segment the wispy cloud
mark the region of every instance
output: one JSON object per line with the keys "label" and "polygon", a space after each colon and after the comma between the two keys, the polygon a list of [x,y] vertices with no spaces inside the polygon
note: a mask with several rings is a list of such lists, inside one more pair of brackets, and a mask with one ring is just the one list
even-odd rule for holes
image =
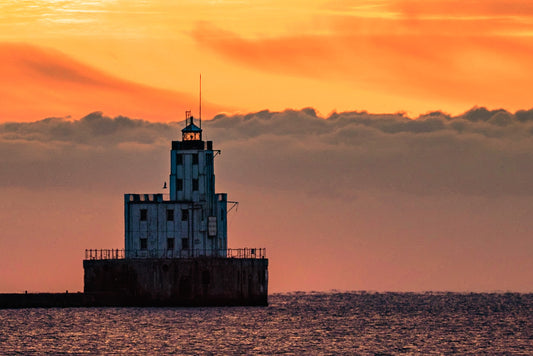
{"label": "wispy cloud", "polygon": [[[177,108],[186,108],[196,104],[197,98],[193,95],[154,88],[118,78],[80,62],[58,51],[22,44],[0,43],[0,74],[2,78],[0,85],[0,121],[33,121],[35,116],[48,115],[79,117],[96,108],[114,114],[121,112],[136,117],[143,117],[157,121],[171,121],[181,119],[181,112],[176,112]],[[206,116],[213,115],[228,108],[204,102],[203,108]]]}
{"label": "wispy cloud", "polygon": [[[511,108],[527,107],[530,102],[528,88],[533,76],[530,64],[533,59],[533,45],[525,37],[500,35],[505,32],[522,33],[533,30],[532,24],[506,23],[492,19],[487,21],[423,20],[404,19],[400,20],[361,19],[348,16],[331,20],[320,34],[306,34],[290,36],[246,38],[206,23],[199,23],[192,35],[199,45],[227,59],[261,71],[344,83],[363,89],[400,93],[428,100],[443,99]],[[502,87],[507,89],[503,96]]]}

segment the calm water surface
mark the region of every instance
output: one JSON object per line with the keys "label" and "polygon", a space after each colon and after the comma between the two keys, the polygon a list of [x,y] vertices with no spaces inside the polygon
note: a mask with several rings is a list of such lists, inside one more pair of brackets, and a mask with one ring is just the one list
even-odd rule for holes
{"label": "calm water surface", "polygon": [[448,293],[430,294],[353,292],[355,293],[303,293],[270,295],[270,307],[191,308],[83,308],[0,310],[0,354],[208,354],[320,354],[384,355],[407,354],[476,354],[533,355],[533,294],[462,294]]}

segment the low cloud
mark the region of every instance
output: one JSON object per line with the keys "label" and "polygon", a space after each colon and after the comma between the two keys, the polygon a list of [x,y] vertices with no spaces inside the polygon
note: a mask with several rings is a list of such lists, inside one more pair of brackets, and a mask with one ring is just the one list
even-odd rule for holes
{"label": "low cloud", "polygon": [[[203,124],[205,138],[215,141],[215,148],[223,149],[217,167],[218,182],[234,182],[253,188],[298,191],[307,194],[325,194],[336,198],[356,197],[358,192],[371,190],[398,192],[417,195],[456,194],[489,196],[533,194],[533,110],[512,113],[502,110],[473,109],[461,115],[451,116],[442,112],[432,112],[413,119],[402,113],[390,114],[373,114],[365,112],[332,113],[326,119],[309,108],[279,112],[262,111],[243,115],[219,115]],[[78,120],[52,118],[30,123],[7,123],[0,125],[0,148],[4,154],[0,159],[0,185],[42,188],[47,186],[86,187],[98,189],[159,185],[168,175],[168,154],[171,139],[178,139],[184,123],[154,123],[122,117],[109,118],[97,112]]]}
{"label": "low cloud", "polygon": [[[204,139],[214,140],[214,148],[223,150],[216,158],[217,191],[229,193],[230,200],[239,200],[241,209],[232,211],[228,217],[231,247],[259,246],[268,248],[271,291],[349,289],[392,290],[506,290],[531,291],[531,224],[533,184],[533,111],[510,112],[475,108],[457,117],[435,111],[412,120],[404,114],[373,114],[365,112],[334,113],[325,118],[309,108],[304,110],[268,111],[230,116],[221,115],[203,123]],[[122,193],[161,193],[163,182],[168,181],[170,140],[179,138],[184,122],[162,124],[122,117],[110,118],[97,112],[78,120],[55,118],[28,123],[0,124],[0,187],[3,203],[0,207],[0,222],[5,230],[0,234],[2,275],[0,285],[4,292],[31,290],[81,290],[83,277],[80,262],[84,248],[117,248],[123,245]]]}
{"label": "low cloud", "polygon": [[402,114],[372,114],[364,112],[333,113],[325,121],[310,108],[301,111],[265,112],[232,117],[218,116],[210,124],[216,134],[229,139],[224,148],[239,157],[232,165],[232,169],[239,169],[247,182],[260,182],[290,189],[318,190],[339,195],[356,195],[359,190],[389,190],[412,194],[461,194],[474,195],[533,194],[533,184],[529,183],[533,175],[532,136],[531,111],[520,111],[514,114],[501,110],[492,111],[482,108],[475,108],[463,114],[455,117],[439,112],[430,113],[413,120]]}

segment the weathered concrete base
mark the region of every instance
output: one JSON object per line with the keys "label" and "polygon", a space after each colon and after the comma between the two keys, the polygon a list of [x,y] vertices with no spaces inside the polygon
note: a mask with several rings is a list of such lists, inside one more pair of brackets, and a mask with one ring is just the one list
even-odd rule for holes
{"label": "weathered concrete base", "polygon": [[88,302],[93,299],[89,296],[82,293],[9,293],[0,294],[0,309],[31,308],[42,308],[65,307],[83,307],[90,306]]}
{"label": "weathered concrete base", "polygon": [[268,259],[198,257],[186,259],[127,259],[105,260],[84,260],[84,294],[95,296],[94,305],[127,306],[215,306],[238,305],[268,305]]}
{"label": "weathered concrete base", "polygon": [[200,257],[188,259],[127,259],[105,260],[84,260],[85,282],[84,293],[8,293],[0,294],[0,309],[13,308],[94,307],[167,306],[266,306],[268,302],[268,259],[224,258]]}

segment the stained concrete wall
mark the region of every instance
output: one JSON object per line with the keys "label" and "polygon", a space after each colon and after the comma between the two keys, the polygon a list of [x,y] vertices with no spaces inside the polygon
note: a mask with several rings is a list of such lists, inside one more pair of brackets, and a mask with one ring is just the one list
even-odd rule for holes
{"label": "stained concrete wall", "polygon": [[118,301],[113,305],[172,306],[226,305],[267,305],[268,285],[268,259],[215,258],[211,257],[198,257],[187,259],[130,259],[108,260],[87,260],[83,261],[84,269],[84,290],[86,294],[100,295],[107,300]]}
{"label": "stained concrete wall", "polygon": [[95,299],[83,293],[13,293],[7,294],[0,294],[0,309],[36,308],[77,307],[82,307],[97,306],[92,303]]}

